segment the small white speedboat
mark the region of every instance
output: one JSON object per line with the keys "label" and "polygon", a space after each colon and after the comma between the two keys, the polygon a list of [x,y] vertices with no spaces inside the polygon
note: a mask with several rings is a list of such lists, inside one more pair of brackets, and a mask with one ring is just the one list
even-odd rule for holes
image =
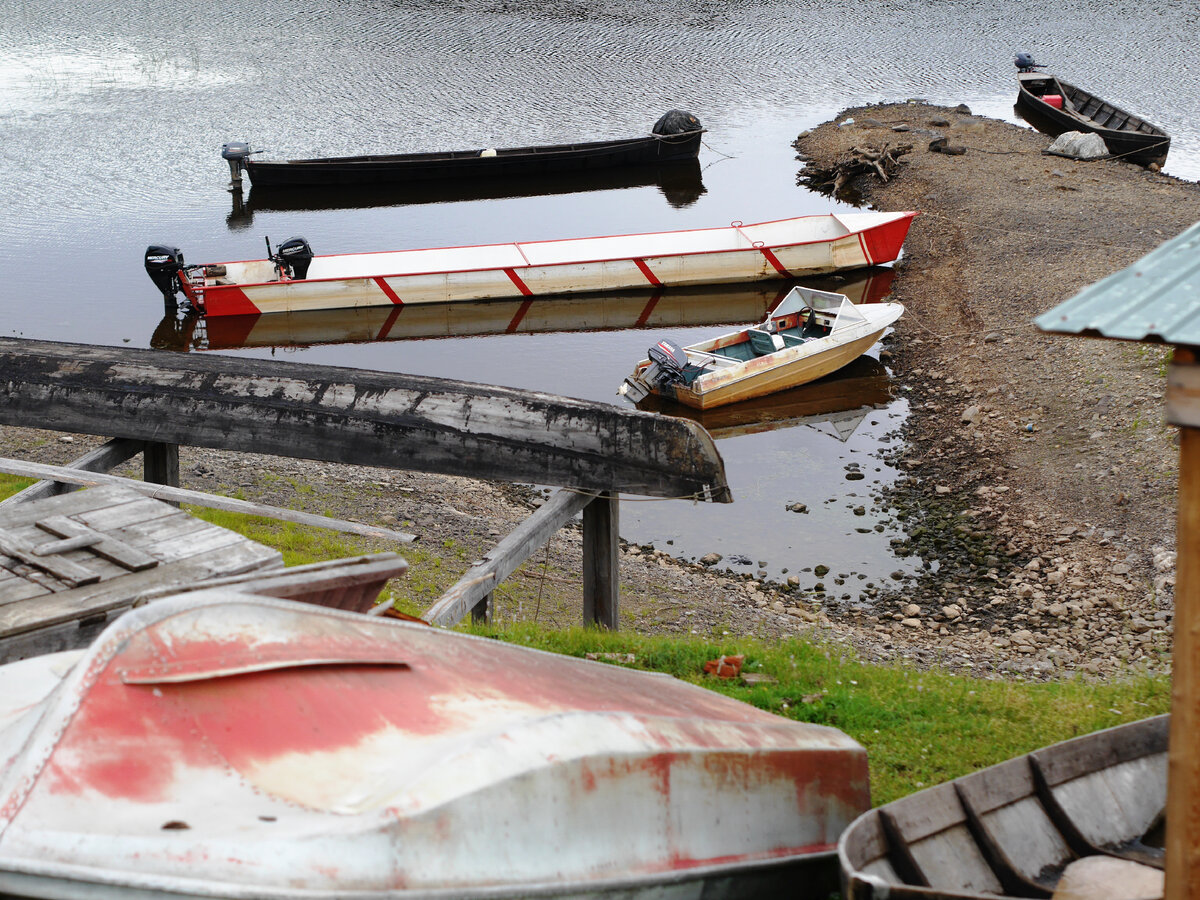
{"label": "small white speedboat", "polygon": [[652,393],[697,409],[707,409],[761,396],[802,385],[839,370],[869,350],[905,309],[898,303],[853,304],[846,295],[796,286],[768,316],[763,323],[684,347],[666,338],[657,342],[617,391],[636,403]]}
{"label": "small white speedboat", "polygon": [[836,842],[843,828],[870,806],[865,750],[836,729],[792,721],[670,677],[533,650],[417,624],[249,595],[226,587],[156,600],[117,619],[87,650],[37,657],[0,667],[0,895],[21,897],[447,900],[451,898],[665,898],[807,896],[806,886],[836,884]]}

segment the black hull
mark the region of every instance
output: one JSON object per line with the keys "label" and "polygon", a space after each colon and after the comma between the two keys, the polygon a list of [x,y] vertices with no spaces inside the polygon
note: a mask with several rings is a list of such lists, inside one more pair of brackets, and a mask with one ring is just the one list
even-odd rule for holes
{"label": "black hull", "polygon": [[[1015,108],[1018,114],[1039,131],[1054,136],[1073,131],[1098,134],[1105,142],[1111,155],[1144,166],[1164,164],[1169,150],[1170,138],[1163,130],[1075,86],[1049,75],[1038,75],[1032,79],[1019,77],[1019,90]],[[1072,103],[1079,112],[1061,110],[1042,101],[1038,92],[1042,81],[1054,82],[1065,100]]]}
{"label": "black hull", "polygon": [[649,166],[693,160],[698,156],[703,130],[683,134],[577,144],[501,149],[492,156],[481,156],[479,150],[283,161],[278,162],[247,160],[246,169],[254,187],[399,183],[439,179],[524,177],[573,172],[582,172],[629,166]]}

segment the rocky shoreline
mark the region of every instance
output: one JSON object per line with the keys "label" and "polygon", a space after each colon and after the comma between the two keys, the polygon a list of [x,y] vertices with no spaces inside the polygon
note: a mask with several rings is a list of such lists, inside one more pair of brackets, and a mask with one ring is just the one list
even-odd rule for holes
{"label": "rocky shoreline", "polygon": [[[875,209],[919,209],[893,284],[893,296],[908,312],[887,341],[884,356],[911,408],[901,434],[883,454],[904,476],[872,497],[873,513],[900,525],[907,537],[893,541],[896,555],[922,559],[921,575],[874,588],[871,607],[839,601],[794,579],[783,585],[723,570],[716,554],[691,563],[660,549],[624,543],[621,556],[622,626],[644,632],[699,634],[730,642],[746,634],[769,640],[796,634],[852,648],[865,660],[901,660],[988,675],[1039,679],[1168,670],[1172,611],[1176,436],[1163,417],[1164,353],[1155,347],[1046,336],[1032,327],[1032,318],[1134,260],[1200,218],[1200,186],[1118,162],[1079,162],[1042,155],[1051,139],[1020,127],[915,101],[849,110],[796,140],[803,182],[863,149],[910,144],[886,182],[871,173],[848,180],[845,187]],[[422,539],[407,552],[415,564],[395,592],[419,611],[545,499],[533,489],[444,477],[183,448],[181,478],[187,487],[417,531]],[[532,620],[554,628],[580,622],[580,534],[568,526],[498,591],[495,613],[499,621]],[[82,455],[97,439],[0,427],[0,455],[62,463]],[[839,573],[815,573],[834,586]]]}

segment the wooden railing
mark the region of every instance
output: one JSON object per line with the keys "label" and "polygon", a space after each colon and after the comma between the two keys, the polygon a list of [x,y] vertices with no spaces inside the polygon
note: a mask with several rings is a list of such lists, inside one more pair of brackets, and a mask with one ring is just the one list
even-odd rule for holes
{"label": "wooden railing", "polygon": [[[617,628],[619,493],[728,502],[731,498],[720,457],[710,436],[694,422],[542,393],[403,374],[284,362],[0,338],[0,424],[110,437],[108,443],[5,502],[17,502],[70,489],[65,483],[88,484],[90,473],[105,473],[141,452],[145,482],[179,488],[179,447],[190,446],[561,487],[560,491],[469,570],[427,612],[435,624],[454,624],[469,613],[485,618],[493,590],[565,524],[583,512],[583,621]],[[177,502],[204,502],[204,494],[180,490]]]}

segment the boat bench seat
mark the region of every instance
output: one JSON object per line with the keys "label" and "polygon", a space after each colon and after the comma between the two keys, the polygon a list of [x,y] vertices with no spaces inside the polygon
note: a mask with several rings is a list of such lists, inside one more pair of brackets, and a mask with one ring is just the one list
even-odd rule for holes
{"label": "boat bench seat", "polygon": [[762,356],[770,354],[784,348],[785,344],[784,340],[781,336],[767,333],[751,327],[747,333],[751,347],[757,356]]}

